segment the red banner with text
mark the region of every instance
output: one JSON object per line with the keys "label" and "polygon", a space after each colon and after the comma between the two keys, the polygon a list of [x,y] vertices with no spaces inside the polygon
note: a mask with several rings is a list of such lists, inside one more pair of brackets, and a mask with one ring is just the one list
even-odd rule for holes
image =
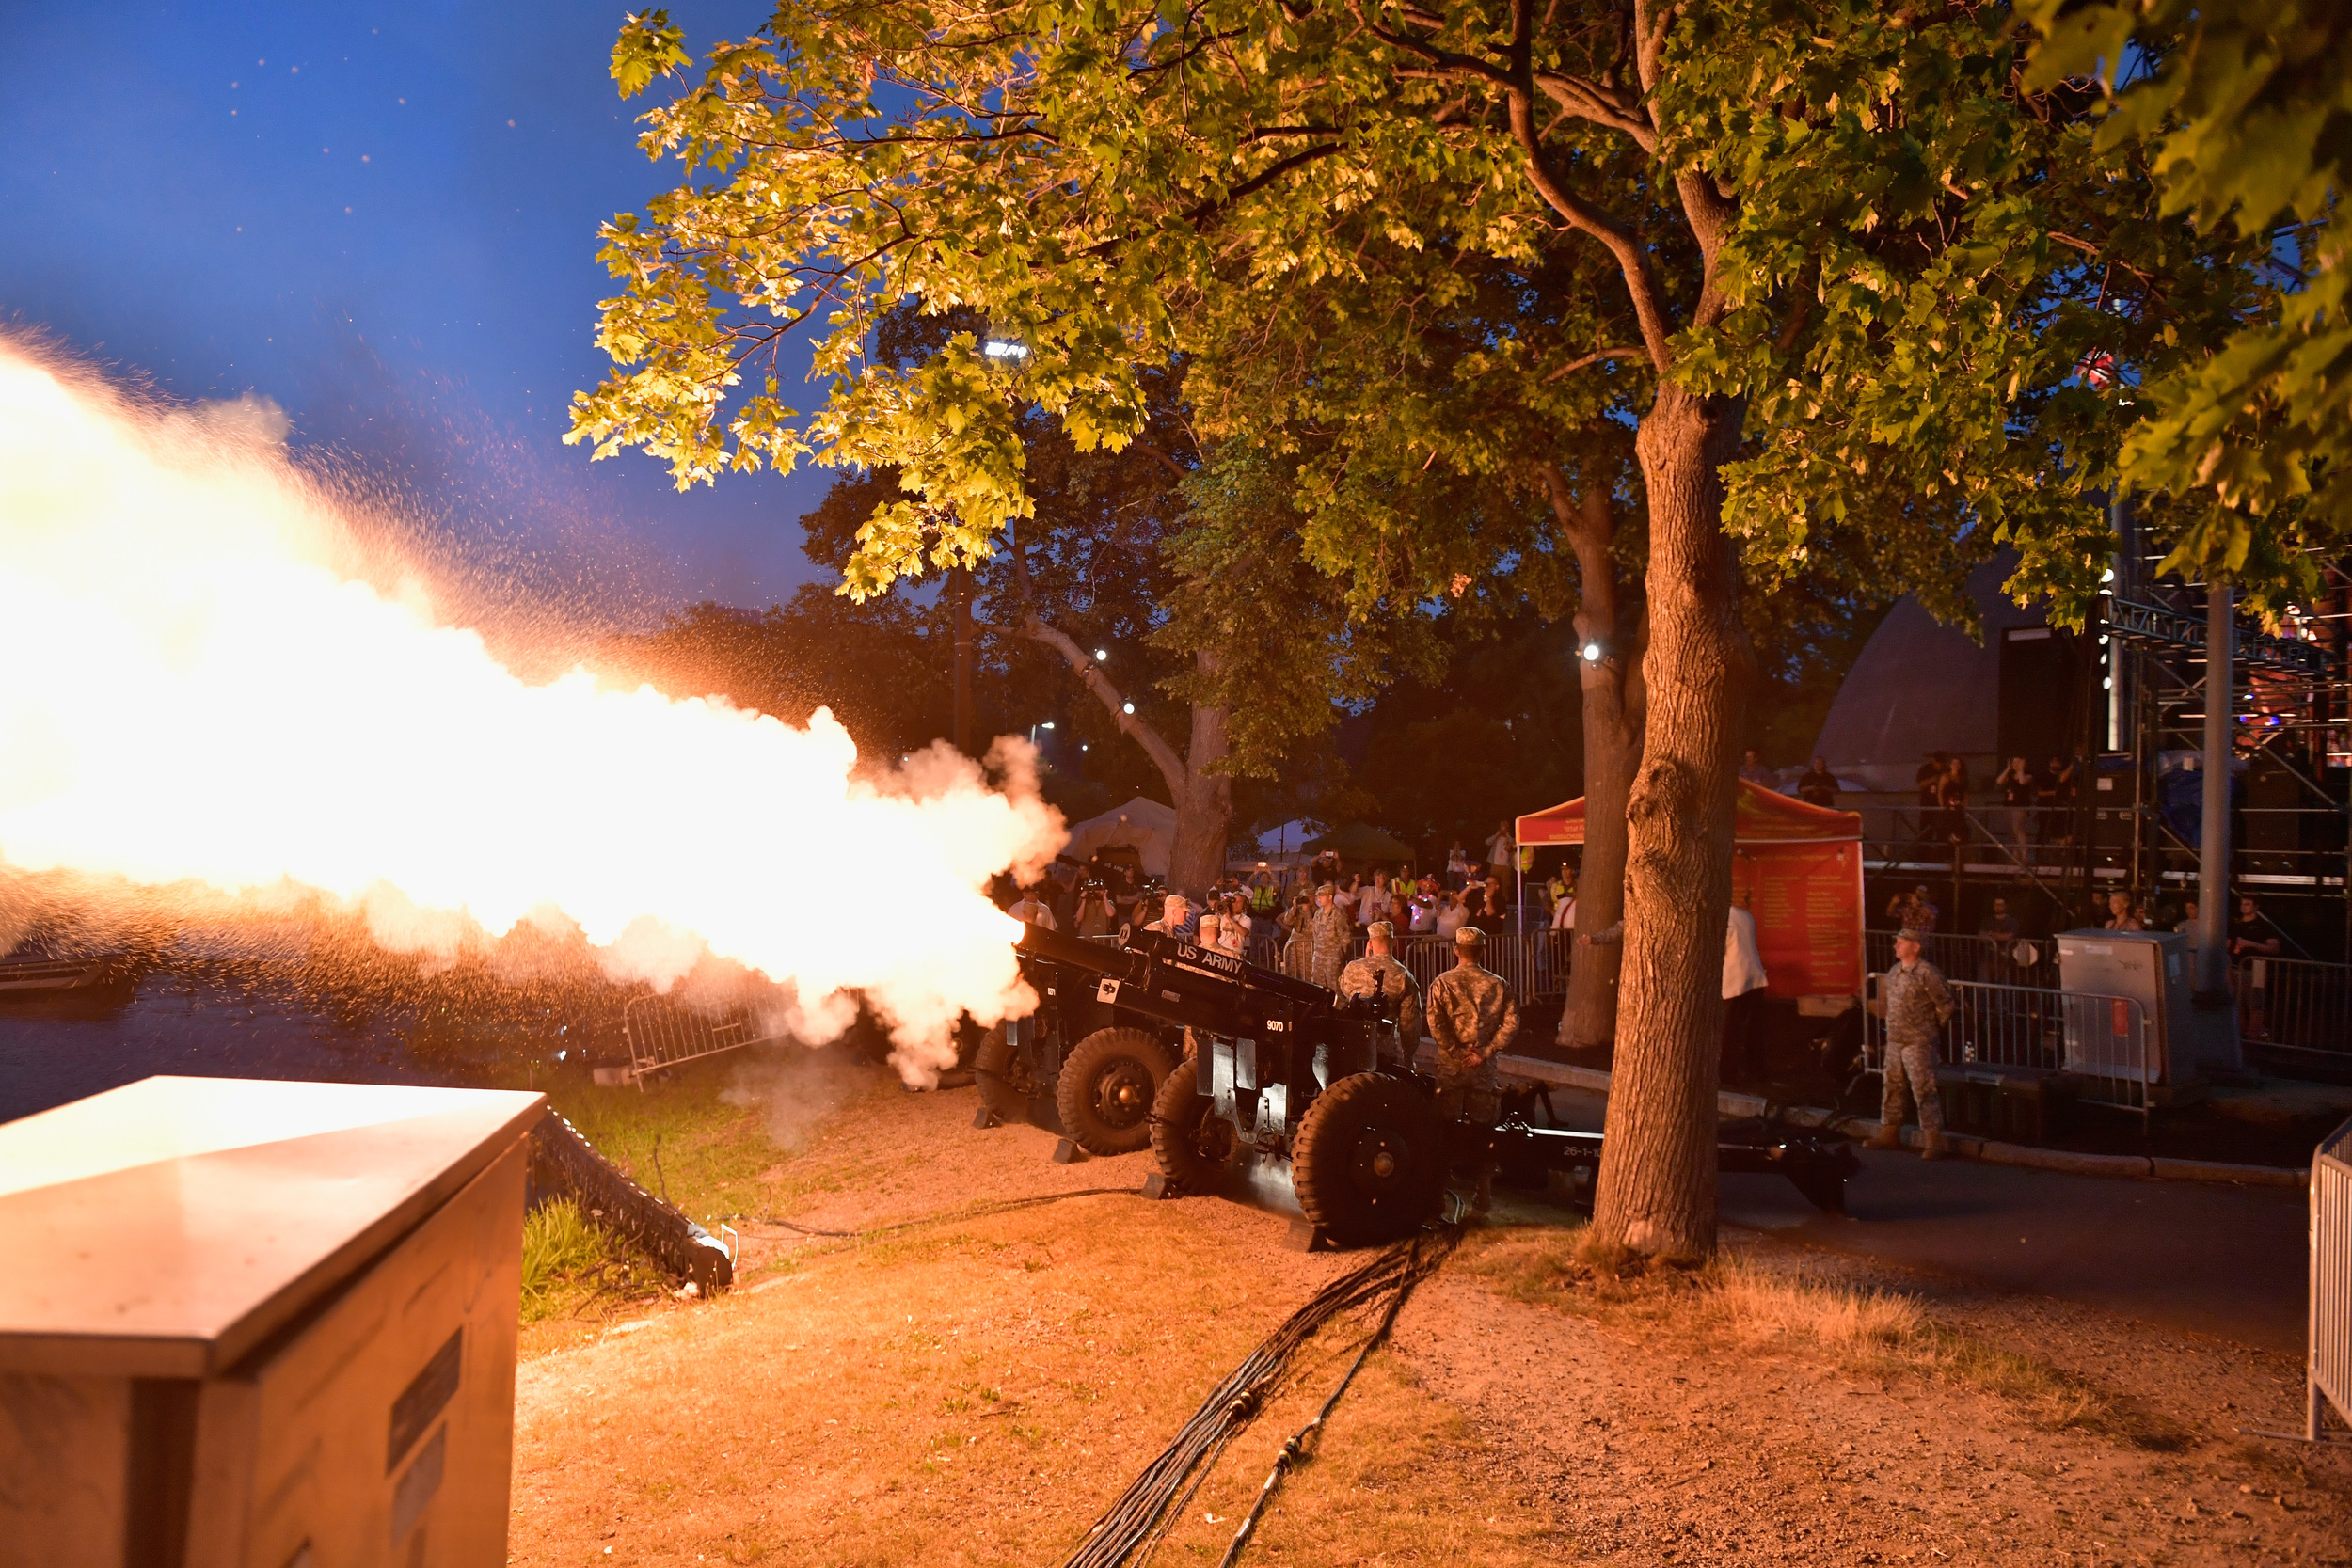
{"label": "red banner with text", "polygon": [[1768,994],[1780,997],[1860,994],[1863,983],[1863,884],[1859,843],[1740,844],[1735,851],[1734,892],[1755,917],[1759,952],[1768,975]]}

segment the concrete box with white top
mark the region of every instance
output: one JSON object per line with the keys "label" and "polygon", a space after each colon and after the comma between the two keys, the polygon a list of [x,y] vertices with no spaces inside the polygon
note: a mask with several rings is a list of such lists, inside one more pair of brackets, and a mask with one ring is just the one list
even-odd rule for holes
{"label": "concrete box with white top", "polygon": [[498,1565],[505,1560],[527,1134],[544,1110],[543,1096],[518,1092],[189,1078],[153,1078],[0,1127],[0,1558],[69,1568],[325,1568],[328,1564]]}

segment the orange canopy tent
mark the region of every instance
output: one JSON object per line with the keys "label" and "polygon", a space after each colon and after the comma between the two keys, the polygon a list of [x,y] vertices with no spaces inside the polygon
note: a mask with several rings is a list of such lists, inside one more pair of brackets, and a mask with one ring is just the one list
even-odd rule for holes
{"label": "orange canopy tent", "polygon": [[[1768,994],[1786,997],[1858,995],[1862,990],[1864,911],[1860,814],[1814,806],[1740,781],[1735,811],[1734,895],[1755,916],[1759,951],[1768,973]],[[1524,849],[1584,843],[1584,801],[1581,798],[1516,819],[1516,840]]]}

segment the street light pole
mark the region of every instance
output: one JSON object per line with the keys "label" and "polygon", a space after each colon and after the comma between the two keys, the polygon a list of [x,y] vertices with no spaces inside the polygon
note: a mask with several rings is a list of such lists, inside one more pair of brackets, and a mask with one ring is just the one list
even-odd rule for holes
{"label": "street light pole", "polygon": [[2230,834],[2229,798],[2234,699],[2233,588],[2208,580],[2205,703],[2202,740],[2202,814],[2199,866],[2200,891],[2195,988],[2201,1001],[2216,1006],[2228,996],[2226,937]]}

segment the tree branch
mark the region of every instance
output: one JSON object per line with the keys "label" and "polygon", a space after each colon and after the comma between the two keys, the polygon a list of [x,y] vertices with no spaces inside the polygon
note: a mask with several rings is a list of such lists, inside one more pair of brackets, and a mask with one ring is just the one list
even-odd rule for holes
{"label": "tree branch", "polygon": [[1605,360],[1647,357],[1648,351],[1644,347],[1628,346],[1610,348],[1588,354],[1554,369],[1544,376],[1543,383],[1547,385],[1576,371]]}
{"label": "tree branch", "polygon": [[1191,477],[1191,471],[1183,467],[1172,455],[1158,446],[1136,436],[1130,441],[1130,446],[1157,461],[1168,469],[1180,482]]}
{"label": "tree branch", "polygon": [[1580,77],[1547,71],[1534,72],[1534,83],[1565,112],[1630,136],[1645,151],[1655,154],[1657,148],[1657,130],[1636,106],[1629,104],[1623,96]]}
{"label": "tree branch", "polygon": [[1083,687],[1100,702],[1115,725],[1139,746],[1161,771],[1174,800],[1181,804],[1185,797],[1191,775],[1185,763],[1150,723],[1128,710],[1122,694],[1080,644],[1038,614],[1017,527],[1010,531],[1009,542],[1017,591],[1022,600],[1022,619],[1018,626],[992,628],[1005,630],[1057,651],[1071,666]]}
{"label": "tree branch", "polygon": [[[1343,150],[1344,143],[1331,142],[1284,157],[1220,196],[1201,202],[1182,215],[1182,220],[1197,228],[1205,227],[1208,220],[1295,169]],[[1076,254],[1086,257],[1106,256],[1114,253],[1134,236],[1120,236],[1099,243]]]}
{"label": "tree branch", "polygon": [[1544,151],[1534,114],[1534,103],[1532,90],[1515,86],[1507,95],[1511,129],[1526,158],[1529,180],[1538,193],[1568,224],[1600,241],[1617,262],[1630,297],[1647,356],[1661,376],[1671,368],[1673,325],[1668,315],[1662,288],[1648,254],[1636,236],[1600,210],[1574,194],[1553,174]]}

